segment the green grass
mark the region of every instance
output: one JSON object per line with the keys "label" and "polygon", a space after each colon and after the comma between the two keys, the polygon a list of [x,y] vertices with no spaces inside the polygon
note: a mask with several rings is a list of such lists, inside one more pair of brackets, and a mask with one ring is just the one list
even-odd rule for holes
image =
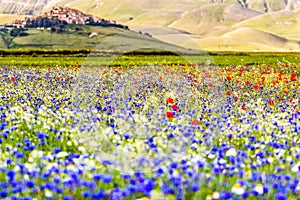
{"label": "green grass", "polygon": [[4,49],[5,48],[5,44],[3,40],[2,39],[1,37],[0,40],[0,49],[3,48]]}
{"label": "green grass", "polygon": [[[144,48],[148,49],[152,49],[176,51],[187,51],[187,49],[177,46],[166,43],[151,37],[142,35],[137,33],[133,31],[112,27],[89,26],[67,25],[63,33],[52,32],[48,30],[28,29],[26,32],[30,35],[26,36],[14,38],[10,47],[14,49],[62,49],[60,48],[69,49],[97,49],[111,51],[130,51]],[[99,35],[89,38],[90,34],[94,32]]]}
{"label": "green grass", "polygon": [[148,65],[177,65],[190,64],[194,63],[197,64],[203,62],[223,66],[254,64],[275,64],[284,63],[288,62],[292,64],[300,64],[300,54],[279,54],[273,53],[257,54],[253,53],[251,54],[243,53],[238,54],[228,53],[219,54],[211,53],[210,55],[196,56],[156,55],[133,55],[97,57],[86,56],[84,57],[62,56],[51,57],[27,57],[29,56],[21,57],[0,57],[0,66],[33,66],[38,67],[43,66],[48,67],[63,66],[61,67],[72,66],[77,62],[82,65],[87,66],[87,65],[98,66],[104,65],[125,66],[136,66],[141,64]]}

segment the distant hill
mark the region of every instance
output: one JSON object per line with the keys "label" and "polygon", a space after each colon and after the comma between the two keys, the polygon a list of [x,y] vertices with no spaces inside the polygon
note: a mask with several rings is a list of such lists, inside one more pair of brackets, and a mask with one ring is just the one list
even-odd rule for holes
{"label": "distant hill", "polygon": [[[178,30],[178,33],[197,42],[200,47],[209,50],[224,50],[241,49],[266,50],[279,47],[278,50],[284,50],[299,51],[300,25],[300,0],[25,0],[21,1],[4,0],[0,0],[0,13],[13,14],[32,14],[36,15],[48,11],[54,6],[65,5],[94,15],[106,19],[113,19],[122,24],[127,25],[132,29],[139,31],[147,30],[152,36],[174,44],[187,47],[186,42],[177,41],[175,37],[170,38],[168,34],[162,34],[163,31],[158,31],[159,28],[173,30]],[[232,33],[239,33],[243,35],[243,40],[239,39],[233,42],[228,36]],[[256,39],[261,33],[266,34],[263,38],[270,42],[264,42]],[[274,34],[280,41],[272,43]],[[259,35],[253,36],[254,33]]]}
{"label": "distant hill", "polygon": [[[23,48],[31,49],[35,48],[48,49],[97,49],[107,51],[118,51],[122,52],[137,50],[143,48],[147,49],[166,50],[177,52],[184,52],[189,50],[181,47],[166,43],[152,37],[140,34],[133,31],[114,27],[91,26],[85,25],[66,25],[63,32],[58,33],[47,29],[37,28],[23,29],[26,34],[22,36],[11,37],[12,39],[8,48],[18,49],[19,48],[25,49]],[[6,48],[4,40],[0,38],[0,48]],[[0,30],[0,36],[2,33]]]}

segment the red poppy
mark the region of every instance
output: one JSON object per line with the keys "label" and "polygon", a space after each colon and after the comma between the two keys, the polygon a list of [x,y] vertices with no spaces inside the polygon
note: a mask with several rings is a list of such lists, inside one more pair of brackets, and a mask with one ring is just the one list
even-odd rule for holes
{"label": "red poppy", "polygon": [[250,82],[248,81],[246,81],[246,85],[250,85]]}
{"label": "red poppy", "polygon": [[191,125],[199,125],[200,123],[200,121],[198,120],[193,120],[191,123]]}
{"label": "red poppy", "polygon": [[291,98],[290,97],[289,102],[292,102],[293,100],[293,98]]}
{"label": "red poppy", "polygon": [[258,90],[259,88],[260,90],[260,86],[257,84],[253,86],[253,88]]}
{"label": "red poppy", "polygon": [[15,82],[15,77],[11,77],[11,82]]}
{"label": "red poppy", "polygon": [[210,87],[213,87],[213,84],[212,83],[208,83],[209,88]]}
{"label": "red poppy", "polygon": [[170,119],[174,118],[174,113],[172,112],[167,112],[166,114],[167,118],[171,118]]}
{"label": "red poppy", "polygon": [[270,100],[269,99],[268,104],[273,105],[276,103],[272,100]]}
{"label": "red poppy", "polygon": [[167,103],[174,104],[174,100],[173,99],[169,97],[168,99],[167,97]]}
{"label": "red poppy", "polygon": [[246,111],[246,107],[242,107],[241,109],[245,111]]}
{"label": "red poppy", "polygon": [[291,81],[296,81],[297,79],[297,75],[293,73],[292,75],[291,73]]}
{"label": "red poppy", "polygon": [[288,91],[284,90],[283,93],[287,95],[288,93]]}
{"label": "red poppy", "polygon": [[230,76],[227,76],[226,78],[229,82],[232,78]]}
{"label": "red poppy", "polygon": [[232,93],[229,91],[227,91],[226,94],[229,95]]}
{"label": "red poppy", "polygon": [[176,105],[172,105],[171,107],[174,111],[178,111],[179,109],[180,108]]}

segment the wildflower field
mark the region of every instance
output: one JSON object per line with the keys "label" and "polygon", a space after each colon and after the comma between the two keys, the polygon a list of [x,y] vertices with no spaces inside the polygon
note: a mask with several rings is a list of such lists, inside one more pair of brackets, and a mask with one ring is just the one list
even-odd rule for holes
{"label": "wildflower field", "polygon": [[0,60],[0,199],[144,199],[300,199],[300,91],[299,87],[300,73],[299,63],[288,59],[274,60],[262,56],[242,58],[215,56],[216,61],[209,64],[190,63],[171,56],[158,57],[137,57],[116,61],[114,66],[104,63],[92,64],[85,62],[83,58],[51,58],[7,57]]}

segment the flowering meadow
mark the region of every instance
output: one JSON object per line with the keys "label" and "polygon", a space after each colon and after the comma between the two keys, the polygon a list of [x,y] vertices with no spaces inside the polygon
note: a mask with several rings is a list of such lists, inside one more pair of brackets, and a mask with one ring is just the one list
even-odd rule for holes
{"label": "flowering meadow", "polygon": [[299,88],[300,72],[298,65],[289,63],[255,64],[245,64],[221,66],[197,64],[168,64],[146,65],[141,62],[136,66],[108,66],[104,63],[97,66],[85,66],[76,62],[69,66],[46,65],[42,66],[1,65],[0,73],[0,199],[144,199],[287,199],[300,199],[300,92]]}

